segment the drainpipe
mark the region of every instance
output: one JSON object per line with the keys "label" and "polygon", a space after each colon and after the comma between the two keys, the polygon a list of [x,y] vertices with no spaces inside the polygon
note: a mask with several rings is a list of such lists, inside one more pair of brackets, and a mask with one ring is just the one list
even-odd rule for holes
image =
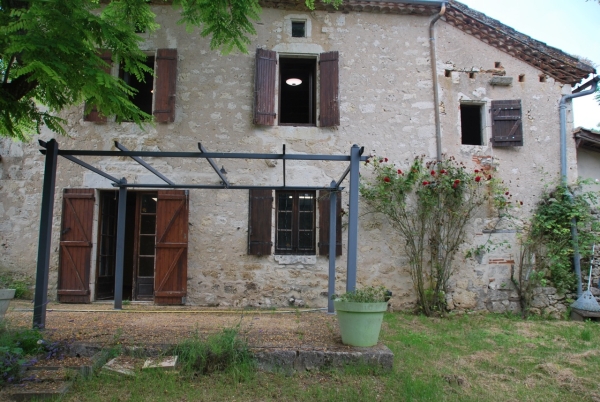
{"label": "drainpipe", "polygon": [[436,152],[437,160],[441,161],[442,157],[441,134],[440,114],[437,69],[437,63],[435,45],[435,37],[434,24],[445,14],[446,8],[446,3],[442,3],[440,11],[437,15],[434,16],[429,25],[430,49],[430,60],[433,80],[434,102],[434,112],[436,135]]}
{"label": "drainpipe", "polygon": [[[570,200],[573,201],[573,196],[567,186],[567,159],[566,155],[567,151],[566,132],[566,114],[567,102],[574,98],[580,97],[592,94],[596,91],[598,84],[600,80],[600,76],[596,76],[577,90],[583,89],[591,85],[589,90],[579,92],[568,95],[563,95],[560,101],[559,106],[560,132],[560,151],[561,173],[561,182],[565,189]],[[573,262],[575,272],[577,279],[577,292],[578,298],[582,293],[582,283],[581,278],[580,255],[578,247],[578,240],[577,223],[575,217],[571,221],[571,235],[574,249]]]}

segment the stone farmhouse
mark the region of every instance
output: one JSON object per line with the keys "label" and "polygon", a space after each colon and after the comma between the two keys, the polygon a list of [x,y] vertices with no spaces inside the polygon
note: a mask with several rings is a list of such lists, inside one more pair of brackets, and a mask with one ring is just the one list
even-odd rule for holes
{"label": "stone farmhouse", "polygon": [[[56,138],[61,150],[119,151],[116,145],[133,151],[198,152],[198,142],[208,152],[317,155],[349,155],[353,144],[387,158],[400,168],[407,167],[418,154],[434,160],[441,153],[454,156],[472,169],[494,166],[516,200],[524,201],[517,213],[526,219],[545,183],[560,176],[559,104],[561,97],[596,73],[593,67],[455,1],[347,0],[338,10],[318,4],[313,12],[296,0],[265,0],[249,53],[222,55],[209,49],[209,41],[177,24],[178,14],[171,6],[157,5],[153,8],[161,28],[153,34],[142,34],[148,63],[156,73],[143,84],[128,76],[114,62],[111,69],[140,91],[133,101],[156,118],[156,125],[144,128],[93,112],[84,117],[84,105],[64,112],[68,136]],[[214,161],[231,185],[268,186],[272,189],[224,190],[222,180],[205,159],[143,158],[173,183],[209,184],[217,189],[163,189],[164,181],[128,157],[89,156],[80,158],[104,172],[140,186],[127,189],[122,299],[169,304],[252,307],[298,306],[325,307],[328,302],[329,199],[313,188],[326,187],[341,177],[348,164],[327,161],[264,159],[223,159]],[[84,303],[114,299],[118,193],[110,180],[63,158],[58,158],[50,256],[49,299],[63,302]],[[3,140],[0,144],[0,268],[4,271],[35,278],[44,164],[38,143],[22,144]],[[401,241],[383,217],[358,214],[357,285],[384,285],[393,291],[395,308],[411,308],[416,299]],[[515,310],[519,305],[507,284],[515,250],[501,247],[477,259],[468,259],[459,251],[447,301],[450,309]],[[482,244],[489,238],[514,244],[516,233],[501,226],[492,213],[479,215],[471,225],[467,248]],[[343,191],[337,211],[336,291],[345,288],[348,247],[342,210],[347,211],[348,195]],[[577,178],[576,143],[570,134],[566,152],[569,181]],[[567,102],[567,130],[571,132],[571,105]],[[45,131],[39,138],[48,142],[54,135]]]}

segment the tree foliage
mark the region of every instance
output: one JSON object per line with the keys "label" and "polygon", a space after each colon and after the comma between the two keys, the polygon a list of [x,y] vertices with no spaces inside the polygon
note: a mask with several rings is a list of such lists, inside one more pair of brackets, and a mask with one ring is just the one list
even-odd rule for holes
{"label": "tree foliage", "polygon": [[[129,99],[135,90],[120,79],[105,71],[107,65],[100,57],[100,50],[111,51],[113,61],[140,81],[144,81],[144,73],[153,73],[144,63],[146,57],[139,47],[142,39],[138,32],[151,33],[159,28],[148,0],[113,0],[108,2],[99,0],[0,0],[0,135],[24,141],[41,130],[44,125],[54,132],[65,134],[58,112],[68,107],[86,102],[86,113],[94,106],[104,115],[115,115],[118,121],[129,120],[141,125],[152,120],[151,116],[139,110]],[[202,36],[210,38],[211,49],[227,53],[235,50],[246,52],[252,35],[256,33],[252,21],[258,21],[261,10],[257,0],[164,0],[180,11],[180,24],[184,24],[189,32],[198,27]],[[336,7],[342,0],[321,0]],[[305,0],[307,7],[314,8],[314,0]]]}

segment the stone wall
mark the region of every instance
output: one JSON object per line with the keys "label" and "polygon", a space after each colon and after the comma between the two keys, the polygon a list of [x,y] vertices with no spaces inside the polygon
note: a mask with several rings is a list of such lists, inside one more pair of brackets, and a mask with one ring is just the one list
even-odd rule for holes
{"label": "stone wall", "polygon": [[[365,13],[291,12],[264,8],[252,46],[276,50],[281,54],[317,53],[334,50],[340,51],[340,86],[341,126],[334,128],[276,126],[264,127],[252,125],[254,66],[254,53],[222,55],[210,50],[208,41],[197,33],[186,34],[171,7],[154,7],[161,30],[145,37],[144,49],[150,52],[163,47],[178,48],[177,110],[175,123],[150,126],[143,130],[131,123],[99,125],[83,121],[83,106],[64,113],[68,135],[57,139],[62,149],[114,150],[113,141],[117,140],[132,150],[195,151],[197,141],[213,152],[281,152],[284,143],[287,153],[348,154],[352,144],[365,146],[366,151],[384,155],[400,167],[407,167],[416,155],[435,158],[436,145],[427,17]],[[558,104],[562,92],[571,90],[550,78],[540,83],[538,70],[442,22],[437,22],[438,54],[437,66],[440,92],[443,151],[474,169],[494,165],[515,199],[525,203],[516,213],[525,220],[543,187],[542,172],[552,179],[558,176],[559,145]],[[248,191],[192,190],[190,194],[190,224],[188,262],[188,305],[280,307],[301,299],[303,305],[321,307],[327,305],[328,259],[321,257],[247,256]],[[33,139],[29,145],[1,141],[0,190],[0,268],[34,275],[43,160]],[[465,250],[491,241],[513,243],[516,235],[500,223],[491,210],[482,211],[470,228],[467,245],[457,254],[448,302],[453,309],[514,309],[511,293],[495,285],[506,282],[515,249],[501,248],[475,259],[464,259]],[[361,215],[359,224],[358,285],[385,285],[393,291],[396,308],[412,308],[415,298],[402,243],[383,216]],[[495,99],[522,99],[523,108],[524,147],[505,149],[491,147],[487,138],[482,146],[460,145],[460,101],[472,100],[486,104]],[[65,160],[60,160],[57,178],[50,285],[51,296],[56,290],[62,189],[70,186],[112,190],[111,183]],[[216,162],[225,166],[231,184],[271,185],[282,184],[281,164],[276,161],[230,160]],[[201,184],[219,184],[219,179],[204,161],[149,158],[149,163],[174,181]],[[326,185],[340,177],[346,165],[322,162],[289,162],[286,167],[288,185]],[[118,177],[126,177],[128,182],[155,183],[154,178],[131,160],[90,157],[85,160]],[[498,61],[507,76],[525,75],[525,82],[514,81],[508,88],[489,85]],[[292,17],[310,20],[310,32],[307,38],[292,38],[286,24]],[[346,239],[342,256],[336,259],[337,292],[345,290]],[[569,143],[569,175],[576,176],[573,144]],[[54,135],[45,131],[40,137],[46,141]],[[92,279],[96,268],[92,260]],[[488,134],[491,120],[486,119]]]}

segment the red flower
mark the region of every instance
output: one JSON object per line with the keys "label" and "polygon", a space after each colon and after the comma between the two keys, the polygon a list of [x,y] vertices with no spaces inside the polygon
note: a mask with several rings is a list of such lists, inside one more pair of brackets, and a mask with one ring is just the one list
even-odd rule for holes
{"label": "red flower", "polygon": [[460,182],[459,178],[458,180],[457,178],[454,182],[455,185],[458,185]]}
{"label": "red flower", "polygon": [[520,201],[520,205],[523,205],[523,201]]}
{"label": "red flower", "polygon": [[475,179],[476,182],[480,182],[481,178],[481,176],[476,176]]}
{"label": "red flower", "polygon": [[487,177],[487,180],[491,180],[492,178],[491,174],[490,176],[489,174]]}
{"label": "red flower", "polygon": [[506,190],[505,195],[509,195],[509,192],[507,191]]}
{"label": "red flower", "polygon": [[402,170],[398,169],[397,173],[400,175],[402,175],[403,174]]}
{"label": "red flower", "polygon": [[386,158],[388,157],[384,158],[384,162],[388,162],[388,158]]}
{"label": "red flower", "polygon": [[474,170],[475,173],[479,173],[479,170],[477,169]]}
{"label": "red flower", "polygon": [[436,172],[433,170],[431,170],[430,174],[433,176],[435,176]]}
{"label": "red flower", "polygon": [[423,186],[425,186],[431,183],[427,182],[429,181],[424,181],[422,182]]}
{"label": "red flower", "polygon": [[446,174],[448,172],[444,169],[443,169],[439,172],[442,174]]}
{"label": "red flower", "polygon": [[387,177],[384,177],[383,181],[387,183],[391,182],[390,181],[390,178],[386,176]]}
{"label": "red flower", "polygon": [[453,188],[457,188],[458,184],[458,183],[455,182],[452,186]]}

